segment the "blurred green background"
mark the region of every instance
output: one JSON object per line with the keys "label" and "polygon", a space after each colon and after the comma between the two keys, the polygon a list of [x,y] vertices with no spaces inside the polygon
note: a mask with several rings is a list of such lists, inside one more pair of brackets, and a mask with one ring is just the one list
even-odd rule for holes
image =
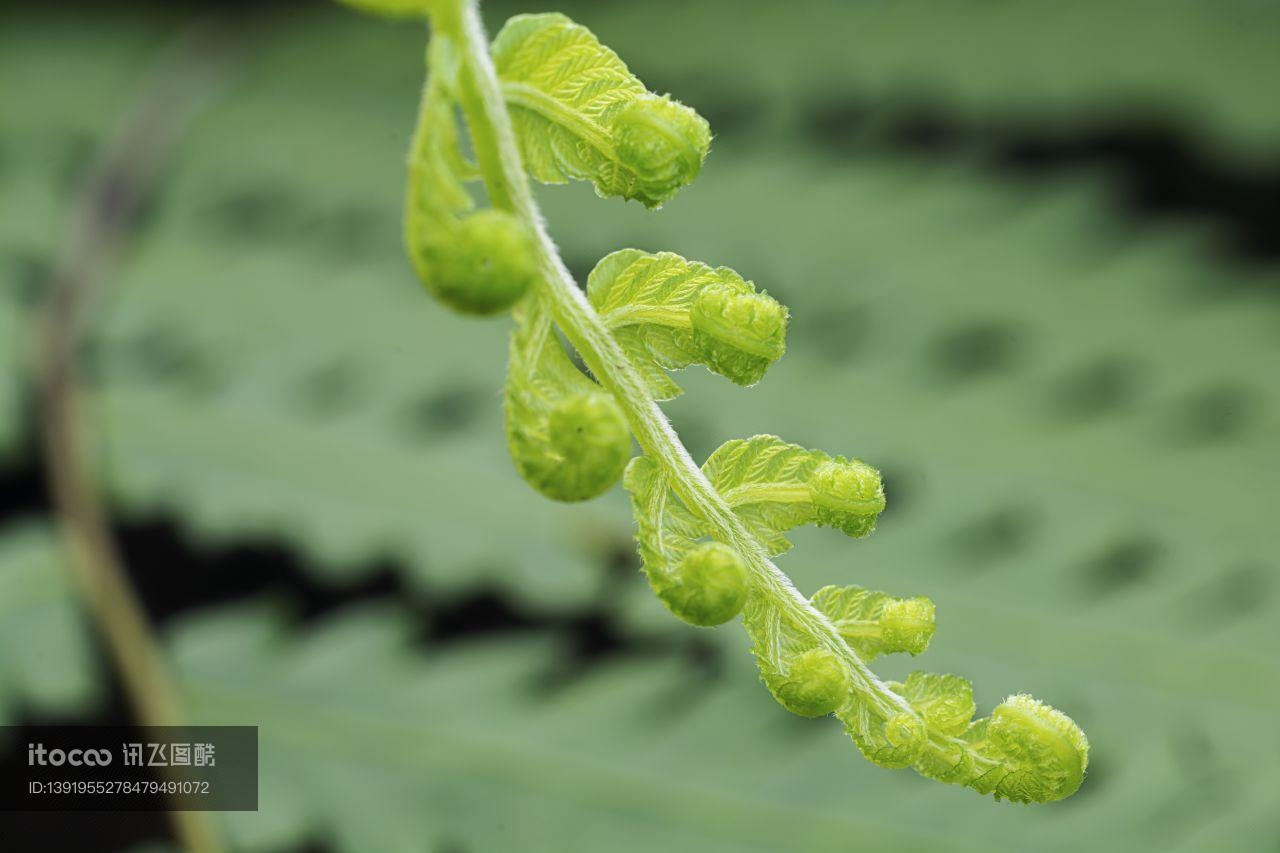
{"label": "blurred green background", "polygon": [[[37,449],[32,352],[42,294],[78,237],[73,212],[104,149],[159,169],[136,214],[112,225],[84,354],[96,469],[131,574],[199,721],[260,725],[261,810],[219,817],[234,849],[258,851],[429,851],[1280,850],[1280,532],[1280,234],[1280,4],[1237,1],[575,2],[484,6],[491,32],[512,12],[560,9],[598,33],[653,90],[671,92],[708,116],[717,138],[700,179],[657,214],[573,186],[539,191],[553,233],[580,281],[601,255],[628,245],[732,266],[791,307],[790,351],[758,388],[743,390],[696,370],[668,412],[698,459],[726,439],[762,432],[865,459],[885,471],[890,506],[872,539],[854,544],[829,531],[805,531],[782,565],[804,592],[843,581],[936,601],[939,634],[922,660],[876,662],[885,678],[924,668],[971,677],[983,714],[1008,693],[1027,691],[1071,713],[1093,742],[1089,776],[1078,795],[1054,806],[1016,807],[863,762],[836,722],[789,717],[760,687],[740,629],[694,630],[667,616],[635,569],[628,504],[620,488],[589,505],[556,506],[521,483],[505,453],[499,408],[509,322],[458,319],[420,292],[398,247],[403,162],[422,74],[423,31],[316,3],[165,5],[30,4],[0,15],[0,719],[12,723],[127,721],[127,707],[65,580]],[[42,824],[49,849],[127,850],[168,841],[157,816],[102,815]]]}

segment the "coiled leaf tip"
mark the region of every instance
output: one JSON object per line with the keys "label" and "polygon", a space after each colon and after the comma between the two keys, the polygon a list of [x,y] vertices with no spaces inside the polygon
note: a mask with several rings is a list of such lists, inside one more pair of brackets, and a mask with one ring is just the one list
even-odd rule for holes
{"label": "coiled leaf tip", "polygon": [[806,717],[817,717],[832,713],[845,704],[853,687],[846,665],[832,652],[823,648],[813,648],[785,660],[778,673],[764,678],[767,685],[780,704],[793,713]]}
{"label": "coiled leaf tip", "polygon": [[552,407],[549,419],[550,448],[562,461],[543,472],[541,490],[559,500],[576,501],[592,498],[609,488],[620,478],[631,454],[631,441],[623,413],[612,396],[603,391],[592,391],[573,395],[556,402]]}
{"label": "coiled leaf tip", "polygon": [[699,293],[690,312],[694,343],[708,368],[740,385],[748,386],[760,381],[766,371],[785,351],[785,332],[788,316],[787,309],[767,294],[755,292],[751,286],[739,279],[709,286]]}
{"label": "coiled leaf tip", "polygon": [[538,270],[531,237],[520,221],[504,211],[485,209],[466,215],[456,225],[431,230],[422,241],[420,269],[424,286],[442,302],[459,312],[483,316],[506,311],[526,293],[537,279]]}
{"label": "coiled leaf tip", "polygon": [[651,572],[650,579],[656,593],[671,612],[683,621],[698,626],[708,627],[722,624],[737,616],[745,604],[748,593],[748,575],[740,557],[734,550],[718,542],[706,542],[698,545],[682,558],[671,573]]}
{"label": "coiled leaf tip", "polygon": [[1009,697],[995,709],[986,727],[986,738],[1007,758],[1008,772],[1002,775],[994,789],[995,795],[1017,802],[1049,802],[1067,797],[1079,788],[1087,768],[1089,744],[1083,731],[1067,715],[1025,693]]}
{"label": "coiled leaf tip", "polygon": [[608,255],[597,264],[588,278],[588,297],[635,366],[644,374],[651,394],[657,399],[671,399],[682,392],[666,372],[698,363],[738,384],[749,385],[759,381],[769,367],[784,353],[788,312],[784,306],[727,267],[714,268],[669,252],[651,253],[627,248]]}
{"label": "coiled leaf tip", "polygon": [[886,504],[880,472],[858,460],[835,459],[821,464],[815,469],[809,481],[810,494],[817,509],[817,521],[819,525],[834,527],[853,537],[866,536],[874,530],[876,520]]}
{"label": "coiled leaf tip", "polygon": [[569,359],[555,333],[547,311],[537,298],[521,302],[515,313],[516,325],[510,348],[510,366],[504,396],[508,446],[518,471],[527,482],[547,497],[562,501],[582,501],[598,496],[619,480],[631,454],[631,436],[624,416],[615,399],[585,375]]}
{"label": "coiled leaf tip", "polygon": [[903,653],[918,655],[926,650],[935,632],[935,606],[929,599],[922,597],[906,599],[895,598],[883,592],[867,590],[853,585],[841,586],[830,585],[821,589],[811,598],[814,606],[830,619],[844,640],[868,662],[882,654]]}
{"label": "coiled leaf tip", "polygon": [[656,207],[673,197],[680,188],[692,182],[697,175],[708,152],[711,137],[708,123],[693,109],[666,96],[660,97],[646,94],[628,105],[617,114],[612,123],[613,143],[618,160],[634,174],[634,179],[621,193],[625,198],[638,200],[647,207]]}
{"label": "coiled leaf tip", "polygon": [[492,53],[526,168],[534,179],[548,183],[563,183],[572,178],[592,181],[599,195],[636,199],[648,207],[659,206],[696,177],[712,140],[707,122],[692,109],[673,100],[650,93],[614,52],[599,42],[591,31],[556,12],[513,16],[493,40]]}

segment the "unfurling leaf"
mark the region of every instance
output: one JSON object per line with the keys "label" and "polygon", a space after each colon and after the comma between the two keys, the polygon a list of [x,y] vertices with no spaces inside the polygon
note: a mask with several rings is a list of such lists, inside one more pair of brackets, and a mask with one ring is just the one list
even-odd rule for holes
{"label": "unfurling leaf", "polygon": [[516,311],[517,327],[512,336],[509,372],[505,389],[504,404],[509,449],[520,473],[534,488],[552,499],[571,502],[590,499],[606,491],[620,478],[631,454],[631,437],[623,415],[614,398],[580,372],[568,358],[543,307],[537,300],[529,300]]}
{"label": "unfurling leaf", "polygon": [[776,437],[766,435],[744,440],[731,440],[716,450],[702,467],[714,487],[757,536],[771,554],[781,554],[792,546],[783,533],[806,523],[835,527],[850,536],[861,537],[873,532],[876,518],[886,504],[879,472],[864,463],[789,444]]}
{"label": "unfurling leaf", "polygon": [[664,372],[700,364],[740,385],[753,385],[785,351],[786,308],[727,267],[713,268],[666,252],[654,254],[628,249],[612,253],[599,262],[588,278],[588,297],[634,365],[644,374],[654,399],[671,399],[682,391]]}
{"label": "unfurling leaf", "polygon": [[533,178],[544,183],[563,183],[572,178],[592,181],[599,195],[638,200],[647,207],[659,206],[696,177],[710,146],[710,127],[694,110],[671,99],[652,95],[610,48],[603,46],[589,30],[559,13],[517,15],[509,20],[493,41],[492,52],[525,167]]}
{"label": "unfurling leaf", "polygon": [[868,590],[855,586],[832,586],[821,588],[812,598],[813,605],[829,618],[846,642],[868,662],[883,654],[902,653],[917,655],[925,651],[935,631],[934,604],[926,598],[899,599],[882,592]]}
{"label": "unfurling leaf", "polygon": [[456,223],[443,222],[436,228],[427,232],[419,248],[420,274],[427,289],[444,303],[463,313],[487,316],[507,310],[532,287],[539,274],[529,232],[515,217],[503,211],[489,209],[468,214]]}
{"label": "unfurling leaf", "polygon": [[466,185],[474,170],[461,152],[454,94],[458,61],[453,43],[444,37],[434,40],[428,57],[429,79],[424,91],[419,120],[410,155],[408,186],[405,207],[405,243],[413,268],[425,288],[440,301],[459,312],[484,316],[507,310],[529,290],[539,276],[532,237],[527,227],[509,212],[491,209],[478,211]]}
{"label": "unfurling leaf", "polygon": [[727,622],[740,612],[748,597],[748,574],[740,555],[724,544],[712,541],[695,542],[704,532],[704,525],[690,513],[668,486],[659,468],[648,457],[637,457],[628,467],[623,483],[631,493],[638,525],[637,539],[644,569],[654,591],[673,615],[690,624],[709,627]]}
{"label": "unfurling leaf", "polygon": [[975,707],[971,682],[956,675],[942,675],[917,671],[910,674],[903,684],[890,683],[890,687],[902,695],[925,722],[931,732],[951,736],[959,736],[969,725],[975,712]]}

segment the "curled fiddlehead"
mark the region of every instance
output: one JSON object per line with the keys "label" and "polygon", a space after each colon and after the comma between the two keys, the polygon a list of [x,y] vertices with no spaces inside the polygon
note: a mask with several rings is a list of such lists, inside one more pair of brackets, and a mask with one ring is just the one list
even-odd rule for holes
{"label": "curled fiddlehead", "polygon": [[[791,549],[786,533],[802,524],[830,527],[856,538],[870,535],[886,501],[880,474],[862,461],[804,448],[770,435],[727,441],[697,468],[655,403],[681,393],[667,372],[699,364],[741,385],[755,384],[784,352],[787,310],[734,272],[664,254],[625,249],[603,258],[589,277],[586,294],[577,289],[548,236],[527,181],[591,180],[599,193],[659,206],[695,177],[708,151],[710,129],[692,109],[649,92],[589,31],[557,13],[512,17],[489,49],[474,0],[346,0],[390,13],[425,10],[433,22],[430,68],[411,159],[405,233],[411,259],[430,291],[460,311],[489,314],[513,305],[515,322],[505,400],[508,442],[518,470],[539,491],[559,500],[583,500],[603,492],[622,475],[635,511],[639,552],[652,589],[674,615],[695,626],[713,626],[741,617],[766,687],[786,709],[802,716],[836,715],[864,757],[884,767],[914,767],[921,775],[1019,802],[1049,802],[1074,793],[1087,771],[1088,740],[1069,717],[1025,695],[1011,696],[976,722],[972,685],[958,676],[914,672],[901,683],[880,681],[865,665],[882,654],[923,654],[934,634],[934,606],[927,598],[900,598],[850,585],[825,587],[806,600],[770,559]],[[493,208],[477,212],[466,183],[481,176]],[[476,162],[463,157],[454,110],[464,111]],[[591,373],[574,366],[557,334],[559,329]],[[628,463],[633,434],[643,453]]]}
{"label": "curled fiddlehead", "polygon": [[589,300],[633,364],[645,376],[653,399],[666,400],[678,396],[682,390],[665,372],[700,364],[742,386],[756,383],[785,350],[786,308],[765,293],[757,293],[753,284],[726,267],[715,268],[668,253],[651,254],[630,248],[607,255],[588,276],[587,292]]}
{"label": "curled fiddlehead", "polygon": [[623,415],[614,398],[578,370],[565,353],[545,307],[537,300],[529,300],[516,311],[517,327],[511,338],[508,378],[503,396],[509,452],[523,478],[547,497],[563,501],[580,501],[595,497],[617,483],[632,453],[631,437]]}
{"label": "curled fiddlehead", "polygon": [[405,211],[405,246],[416,273],[427,290],[447,305],[466,314],[489,315],[507,310],[527,292],[539,275],[529,228],[510,212],[494,209],[477,210],[465,183],[476,173],[460,151],[454,92],[458,64],[455,47],[446,37],[433,40],[428,55],[429,75],[420,110],[420,120],[410,153]]}
{"label": "curled fiddlehead", "polygon": [[696,177],[710,147],[710,127],[695,111],[667,97],[650,93],[615,53],[602,45],[590,31],[558,13],[518,15],[510,19],[493,41],[492,56],[510,112],[524,166],[534,179],[545,183],[565,183],[569,178],[590,180],[600,195],[638,200],[649,208],[659,206]]}

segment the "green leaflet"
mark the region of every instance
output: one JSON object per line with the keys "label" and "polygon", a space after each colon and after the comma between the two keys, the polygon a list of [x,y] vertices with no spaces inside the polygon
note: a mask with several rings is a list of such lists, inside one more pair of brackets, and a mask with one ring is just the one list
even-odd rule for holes
{"label": "green leaflet", "polygon": [[[1081,729],[1066,715],[1028,695],[1013,695],[997,706],[991,716],[972,723],[956,737],[932,737],[914,766],[922,775],[948,783],[965,785],[979,792],[1023,803],[1056,801],[1074,793],[1082,783],[1088,763],[1089,743]],[[932,713],[956,726],[965,703],[965,688],[952,686],[921,695],[921,713]],[[933,679],[950,679],[954,676],[933,676]]]}
{"label": "green leaflet", "polygon": [[710,482],[773,556],[786,552],[792,546],[783,533],[800,525],[811,524],[834,527],[855,538],[869,535],[874,529],[876,518],[886,504],[879,472],[856,459],[850,460],[784,442],[775,436],[764,435],[728,441],[713,453],[702,467]]}
{"label": "green leaflet", "polygon": [[447,305],[459,312],[483,316],[505,311],[527,292],[539,276],[531,237],[523,224],[508,212],[492,209],[473,212],[475,204],[465,184],[476,171],[461,153],[454,92],[457,83],[458,61],[453,43],[446,37],[433,38],[428,54],[428,78],[424,89],[418,124],[410,151],[404,221],[406,250],[416,273],[427,290]]}
{"label": "green leaflet", "polygon": [[786,308],[727,267],[712,268],[668,252],[654,254],[627,248],[608,255],[597,264],[588,277],[587,296],[634,365],[643,374],[655,399],[664,400],[678,396],[682,390],[664,371],[681,369],[698,363],[742,386],[755,384],[785,351]]}
{"label": "green leaflet", "polygon": [[921,716],[931,733],[955,736],[963,733],[968,726],[975,712],[972,683],[956,675],[941,675],[917,671],[910,674],[904,684],[890,683],[891,688],[903,695]]}
{"label": "green leaflet", "polygon": [[846,731],[864,757],[882,767],[893,769],[909,767],[918,760],[924,749],[928,735],[924,724],[919,718],[908,713],[882,713],[859,696],[846,708],[838,712],[838,716],[845,725]]}
{"label": "green leaflet", "polygon": [[647,207],[658,207],[696,177],[710,145],[710,130],[705,120],[689,107],[649,92],[614,52],[602,45],[590,31],[558,13],[514,15],[493,40],[492,54],[513,121],[525,168],[534,179],[546,183],[563,183],[572,178],[590,180],[600,195],[640,200]]}
{"label": "green leaflet", "polygon": [[1071,795],[1082,782],[1087,765],[1089,745],[1083,733],[1068,716],[1026,695],[1014,695],[1000,704],[989,718],[972,721],[975,708],[971,683],[959,676],[914,672],[904,682],[889,685],[907,700],[915,714],[883,713],[857,698],[839,714],[847,731],[865,757],[881,766],[897,768],[913,765],[921,775],[1019,802],[1050,802]]}
{"label": "green leaflet", "polygon": [[524,479],[545,495],[564,502],[591,499],[611,487],[620,477],[631,454],[631,438],[622,413],[613,398],[571,364],[539,299],[529,299],[515,311],[517,325],[511,337],[509,370],[504,393],[504,408],[508,445],[515,464]]}
{"label": "green leaflet", "polygon": [[637,525],[636,537],[644,571],[656,595],[675,616],[693,625],[710,626],[721,624],[733,618],[744,607],[748,594],[748,575],[739,555],[726,545],[713,541],[695,542],[706,533],[705,526],[697,520],[669,488],[661,471],[648,457],[636,457],[628,467],[623,483],[631,493]]}
{"label": "green leaflet", "polygon": [[424,282],[430,277],[423,265],[423,248],[435,230],[453,227],[462,215],[472,210],[476,205],[464,184],[474,170],[461,154],[454,92],[458,70],[456,48],[448,38],[438,37],[431,40],[427,55],[428,78],[423,91],[417,126],[409,155],[404,217],[406,250],[419,276]]}
{"label": "green leaflet", "polygon": [[925,651],[934,633],[934,604],[926,598],[899,599],[882,592],[868,590],[855,586],[831,586],[821,588],[811,599],[814,606],[830,619],[842,637],[864,660],[869,661],[880,655],[904,652],[915,656]]}
{"label": "green leaflet", "polygon": [[[947,742],[967,729],[974,712],[972,686],[965,680],[956,676],[915,672],[910,675],[905,684],[888,683],[892,689],[904,696],[916,716],[905,713],[884,711],[858,700],[840,714],[848,734],[865,757],[878,765],[890,768],[904,768],[920,762],[934,741]],[[971,766],[979,766],[976,755],[964,753]]]}
{"label": "green leaflet", "polygon": [[743,612],[743,625],[752,642],[752,652],[756,656],[762,679],[775,698],[788,710],[801,716],[812,717],[822,716],[836,711],[849,701],[853,684],[844,664],[830,650],[817,646],[804,629],[790,620],[763,595],[755,595],[748,602]]}

